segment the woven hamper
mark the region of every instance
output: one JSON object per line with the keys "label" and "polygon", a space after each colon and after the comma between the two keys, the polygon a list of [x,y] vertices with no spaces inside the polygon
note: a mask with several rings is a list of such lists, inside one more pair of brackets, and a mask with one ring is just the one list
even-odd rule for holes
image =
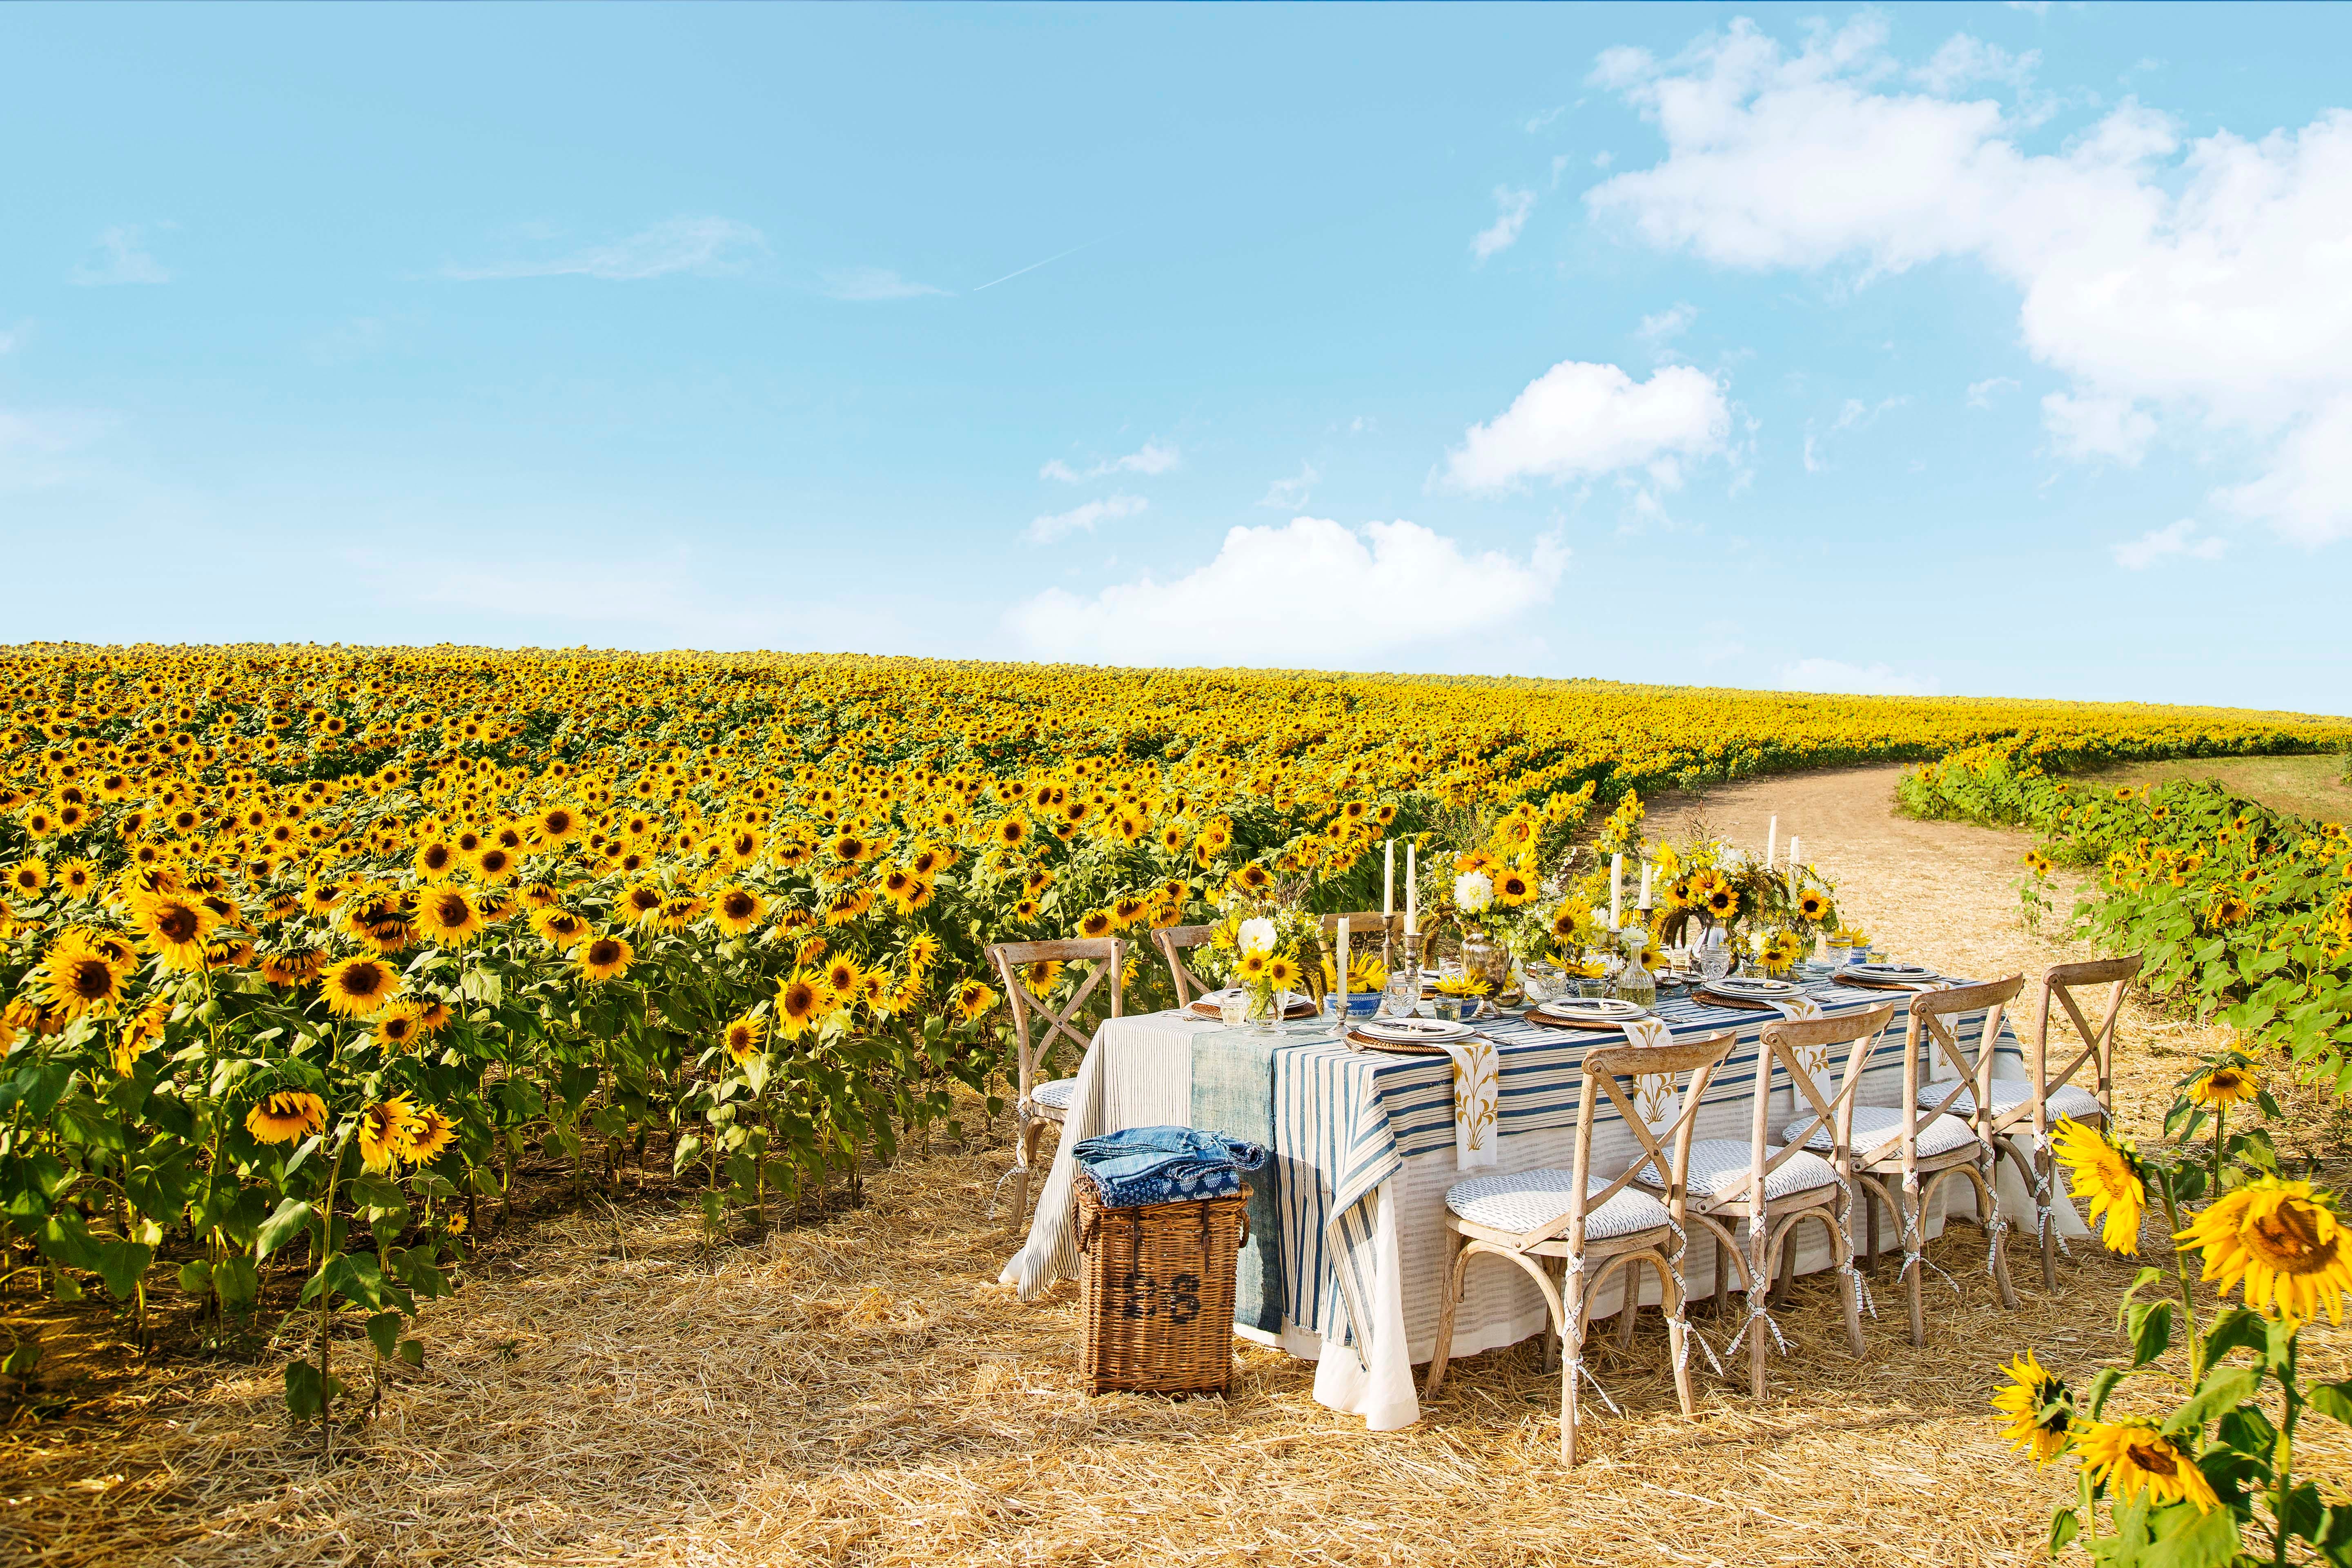
{"label": "woven hamper", "polygon": [[1079,1235],[1084,1261],[1080,1309],[1084,1324],[1083,1360],[1090,1395],[1114,1390],[1174,1393],[1225,1393],[1231,1381],[1236,1258],[1247,1233],[1247,1187],[1231,1196],[1117,1208],[1104,1208],[1091,1182],[1081,1179],[1077,1184]]}

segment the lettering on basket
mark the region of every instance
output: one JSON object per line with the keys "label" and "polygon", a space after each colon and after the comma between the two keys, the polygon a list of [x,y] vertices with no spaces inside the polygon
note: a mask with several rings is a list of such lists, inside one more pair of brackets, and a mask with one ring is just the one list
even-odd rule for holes
{"label": "lettering on basket", "polygon": [[1121,1315],[1133,1320],[1165,1316],[1171,1323],[1181,1326],[1197,1320],[1202,1311],[1201,1278],[1197,1273],[1181,1272],[1164,1282],[1141,1270],[1131,1270],[1121,1279]]}

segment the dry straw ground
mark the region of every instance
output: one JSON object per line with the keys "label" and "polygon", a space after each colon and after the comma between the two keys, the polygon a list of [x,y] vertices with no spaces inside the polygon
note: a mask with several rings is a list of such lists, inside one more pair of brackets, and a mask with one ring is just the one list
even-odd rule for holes
{"label": "dry straw ground", "polygon": [[[688,1220],[666,1199],[521,1226],[491,1247],[461,1296],[426,1311],[427,1370],[395,1387],[329,1469],[286,1426],[272,1377],[255,1366],[188,1363],[157,1369],[92,1419],[16,1432],[7,1452],[0,1557],[34,1563],[405,1564],[1135,1563],[1971,1564],[2027,1562],[2067,1480],[2008,1456],[1983,1405],[1997,1363],[2022,1345],[2080,1381],[2117,1355],[2111,1314],[2133,1266],[2095,1257],[2063,1269],[2055,1296],[2021,1263],[2022,1311],[1999,1310],[1970,1230],[1933,1249],[1960,1288],[1931,1285],[1930,1347],[1915,1354],[1892,1313],[1868,1329],[1868,1360],[1845,1358],[1829,1289],[1803,1281],[1780,1317],[1792,1342],[1764,1405],[1706,1379],[1696,1421],[1675,1414],[1654,1320],[1627,1358],[1601,1349],[1601,1378],[1627,1414],[1592,1421],[1591,1462],[1567,1473],[1555,1461],[1557,1385],[1528,1345],[1469,1360],[1417,1427],[1378,1436],[1312,1401],[1310,1366],[1248,1349],[1231,1399],[1085,1398],[1076,1382],[1075,1287],[1024,1308],[992,1282],[1009,1242],[982,1217],[1004,1155],[999,1144],[907,1161],[872,1179],[866,1206],[706,1260]],[[1848,887],[1851,908],[1900,949],[1958,972],[1998,974],[2071,955],[2016,928],[2012,836],[1889,817],[1890,772],[1868,769],[1719,791],[1702,804],[1714,825],[1759,840],[1769,812]],[[2145,1132],[2208,1032],[2135,1010],[2125,1029],[2125,1114]],[[2338,1481],[2352,1474],[2352,1444],[2330,1428],[2305,1447],[2301,1462]],[[2347,1336],[2322,1329],[2308,1356],[2323,1375],[2345,1375]]]}

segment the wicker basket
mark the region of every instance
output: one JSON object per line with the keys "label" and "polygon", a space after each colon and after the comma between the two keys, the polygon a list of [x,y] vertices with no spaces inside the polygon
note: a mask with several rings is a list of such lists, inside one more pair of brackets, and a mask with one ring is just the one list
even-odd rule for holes
{"label": "wicker basket", "polygon": [[1231,1380],[1236,1258],[1247,1234],[1247,1187],[1229,1197],[1105,1209],[1091,1182],[1081,1179],[1077,1184],[1079,1235],[1084,1261],[1081,1298],[1084,1367],[1090,1394],[1117,1390],[1175,1393],[1226,1392]]}

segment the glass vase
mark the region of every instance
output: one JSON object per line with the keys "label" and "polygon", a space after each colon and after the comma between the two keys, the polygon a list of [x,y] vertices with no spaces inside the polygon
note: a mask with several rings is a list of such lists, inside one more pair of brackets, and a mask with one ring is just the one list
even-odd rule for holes
{"label": "glass vase", "polygon": [[1471,928],[1465,931],[1461,946],[1461,961],[1467,975],[1484,983],[1488,998],[1499,999],[1507,990],[1510,964],[1508,949],[1495,942],[1483,929]]}

